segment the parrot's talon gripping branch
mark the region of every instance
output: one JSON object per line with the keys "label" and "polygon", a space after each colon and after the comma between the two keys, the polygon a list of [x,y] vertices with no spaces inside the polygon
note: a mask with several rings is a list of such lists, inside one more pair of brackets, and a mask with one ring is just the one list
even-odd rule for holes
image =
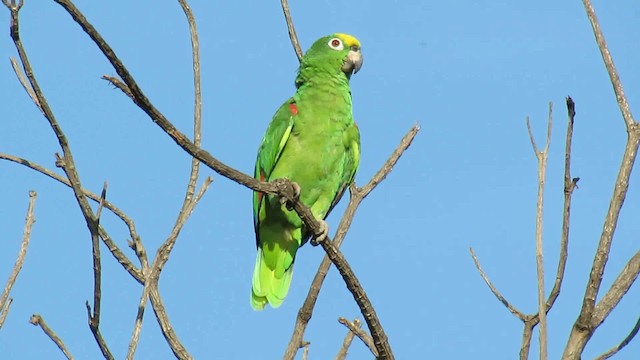
{"label": "parrot's talon gripping branch", "polygon": [[323,220],[317,220],[320,225],[317,234],[316,232],[310,242],[312,246],[316,246],[318,245],[327,239],[329,230],[327,222]]}

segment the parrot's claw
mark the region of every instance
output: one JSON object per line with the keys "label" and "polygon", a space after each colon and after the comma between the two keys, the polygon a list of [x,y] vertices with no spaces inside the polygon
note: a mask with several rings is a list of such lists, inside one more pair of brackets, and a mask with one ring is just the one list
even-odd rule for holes
{"label": "parrot's claw", "polygon": [[[298,200],[301,192],[301,188],[297,183],[293,182],[291,182],[291,186],[292,186],[294,192],[293,195],[294,199]],[[291,211],[292,209],[293,211],[293,204],[287,201],[287,199],[281,196],[280,201],[282,205],[286,205],[287,210]]]}
{"label": "parrot's claw", "polygon": [[327,239],[329,228],[328,230],[328,225],[326,221],[322,220],[319,220],[320,226],[320,233],[314,236],[311,240],[311,245],[316,246]]}

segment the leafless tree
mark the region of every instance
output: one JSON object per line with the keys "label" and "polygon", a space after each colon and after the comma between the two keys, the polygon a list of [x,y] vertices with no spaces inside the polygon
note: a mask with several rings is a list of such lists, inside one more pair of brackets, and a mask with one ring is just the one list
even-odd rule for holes
{"label": "leafless tree", "polygon": [[[569,339],[561,359],[572,360],[579,360],[586,345],[596,330],[617,305],[633,284],[640,273],[640,250],[630,258],[607,292],[597,301],[616,226],[629,186],[629,180],[635,161],[640,140],[640,124],[634,120],[611,55],[590,0],[583,0],[583,4],[590,22],[617,100],[627,132],[627,141],[608,210],[604,220],[603,228],[595,254],[579,315],[570,331]],[[559,295],[567,262],[570,220],[571,198],[580,178],[572,178],[570,170],[573,130],[576,111],[574,101],[568,96],[566,102],[568,117],[565,151],[563,222],[560,238],[560,253],[554,286],[545,300],[542,230],[543,220],[543,200],[549,144],[551,140],[552,106],[549,106],[548,130],[544,149],[540,151],[537,146],[532,134],[530,123],[528,117],[526,123],[534,153],[538,161],[538,194],[536,212],[536,233],[535,250],[537,273],[538,308],[535,314],[525,314],[514,306],[497,290],[481,267],[474,251],[470,249],[472,258],[480,274],[498,300],[503,303],[510,312],[524,323],[524,327],[520,352],[520,359],[528,359],[534,327],[539,326],[539,347],[540,359],[547,360],[547,328],[546,317]],[[609,358],[627,345],[637,333],[640,326],[640,318],[627,337],[611,349],[601,355],[599,359]]]}

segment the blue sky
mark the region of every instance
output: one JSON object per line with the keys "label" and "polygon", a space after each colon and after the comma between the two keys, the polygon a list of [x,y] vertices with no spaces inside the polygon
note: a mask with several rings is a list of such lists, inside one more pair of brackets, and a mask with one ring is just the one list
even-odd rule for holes
{"label": "blue sky", "polygon": [[[528,140],[524,119],[529,114],[538,143],[543,143],[549,100],[555,107],[545,202],[545,257],[547,294],[555,276],[561,220],[564,140],[566,125],[565,96],[570,95],[577,104],[572,174],[581,178],[574,196],[568,266],[560,298],[549,315],[549,358],[559,358],[579,308],[626,139],[624,125],[581,2],[458,1],[454,2],[389,1],[382,4],[361,0],[343,1],[292,2],[290,6],[303,49],[319,37],[334,32],[347,32],[360,38],[365,59],[362,71],[352,78],[354,114],[362,135],[362,160],[356,183],[365,184],[416,121],[423,129],[388,178],[363,203],[342,249],[377,310],[398,359],[513,359],[518,355],[522,326],[491,294],[473,266],[468,250],[472,245],[489,276],[506,297],[523,312],[533,313],[536,305],[534,242],[536,187],[536,161]],[[41,86],[70,141],[84,187],[99,193],[104,180],[109,182],[108,198],[132,217],[149,252],[153,253],[169,233],[180,206],[191,160],[128,99],[99,78],[115,72],[90,40],[60,7],[51,2],[27,1],[21,13],[23,41]],[[255,255],[250,191],[203,168],[202,176],[214,175],[215,181],[188,222],[161,277],[160,289],[176,332],[196,359],[280,359],[291,334],[294,320],[324,251],[307,245],[299,252],[293,284],[283,307],[255,313],[248,304]],[[92,298],[90,237],[70,189],[19,165],[0,161],[0,280],[7,278],[19,247],[29,190],[37,190],[36,222],[24,268],[13,290],[13,306],[0,336],[2,357],[26,359],[61,358],[60,350],[27,321],[32,313],[40,313],[79,360],[101,357],[87,324],[84,302]],[[278,1],[191,1],[200,30],[203,91],[203,147],[228,164],[247,173],[252,172],[256,151],[270,118],[282,101],[292,95],[297,60],[291,48]],[[110,43],[152,101],[182,132],[191,132],[193,94],[188,28],[177,2],[77,1],[77,5]],[[0,152],[21,156],[55,170],[53,153],[60,151],[52,131],[15,79],[7,58],[17,55],[8,35],[9,13],[0,11],[0,80]],[[640,27],[640,6],[633,0],[594,3],[633,111],[640,112]],[[104,250],[102,332],[116,358],[125,358],[141,288]],[[310,359],[333,358],[346,332],[336,318],[360,316],[337,271],[331,269],[304,339],[311,341]],[[639,247],[640,181],[633,173],[603,282],[604,291]],[[640,293],[635,285],[596,333],[585,350],[584,358],[592,358],[621,341],[637,321]],[[172,358],[150,310],[145,318],[137,359]],[[127,229],[108,211],[101,222],[126,251]],[[640,349],[637,339],[619,354],[617,359],[636,359]],[[366,347],[354,340],[349,359],[369,358]],[[334,230],[345,201],[328,218]],[[537,335],[530,355],[537,357]]]}

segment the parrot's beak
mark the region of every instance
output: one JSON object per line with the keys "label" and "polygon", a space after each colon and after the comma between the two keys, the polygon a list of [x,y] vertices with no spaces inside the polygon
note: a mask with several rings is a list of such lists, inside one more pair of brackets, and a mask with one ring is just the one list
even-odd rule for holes
{"label": "parrot's beak", "polygon": [[362,66],[363,62],[363,59],[360,48],[357,46],[352,46],[348,54],[342,67],[342,71],[349,75],[353,73],[354,74],[358,72]]}

